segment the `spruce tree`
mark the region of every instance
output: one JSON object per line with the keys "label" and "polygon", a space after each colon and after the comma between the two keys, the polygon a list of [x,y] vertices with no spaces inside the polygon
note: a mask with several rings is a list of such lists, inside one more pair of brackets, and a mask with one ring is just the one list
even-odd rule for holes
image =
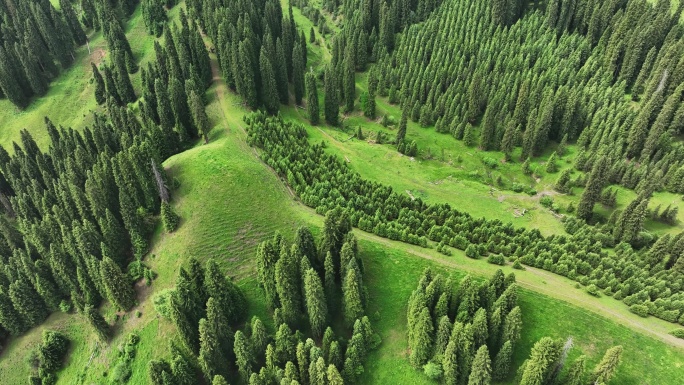
{"label": "spruce tree", "polygon": [[11,334],[15,336],[20,335],[25,329],[24,321],[22,316],[16,309],[10,298],[1,287],[0,290],[0,324]]}
{"label": "spruce tree", "polygon": [[61,11],[65,18],[66,22],[69,27],[75,43],[80,46],[86,43],[87,38],[83,30],[76,14],[70,1],[68,0],[60,0],[59,2]]}
{"label": "spruce tree", "polygon": [[128,310],[134,305],[135,299],[135,293],[132,287],[130,280],[127,275],[123,273],[119,267],[112,259],[107,256],[104,256],[100,264],[100,271],[107,294],[108,299],[118,308],[124,310]]}
{"label": "spruce tree", "polygon": [[174,128],[175,122],[174,115],[171,106],[169,97],[166,86],[160,79],[156,79],[154,85],[155,93],[157,100],[157,113],[160,119],[160,124],[164,130],[170,130]]}
{"label": "spruce tree", "polygon": [[265,108],[268,113],[274,115],[278,112],[279,102],[277,84],[272,64],[268,57],[268,55],[264,45],[261,50],[259,61],[262,85],[262,100]]}
{"label": "spruce tree", "polygon": [[595,384],[608,383],[614,375],[620,362],[623,351],[623,346],[616,346],[607,350],[603,358],[596,366],[590,375],[590,379],[591,383]]}
{"label": "spruce tree", "polygon": [[492,374],[492,378],[496,381],[500,381],[504,379],[508,376],[509,371],[512,360],[512,345],[510,341],[506,341],[496,356],[493,365]]}
{"label": "spruce tree", "polygon": [[409,346],[411,350],[410,359],[411,364],[416,367],[423,366],[431,356],[434,334],[434,328],[431,316],[428,308],[424,307],[420,313],[413,328],[413,335],[412,342]]}
{"label": "spruce tree", "polygon": [[[293,67],[292,81],[295,100],[296,105],[301,105],[305,90],[305,72],[306,70],[303,61],[301,44],[296,44],[292,53]],[[306,78],[307,85],[306,89],[307,95],[307,102],[308,100],[309,88],[308,83],[309,81],[307,73]]]}
{"label": "spruce tree", "polygon": [[345,112],[349,113],[353,111],[354,107],[355,93],[355,70],[356,66],[355,61],[355,50],[353,44],[349,44],[346,50],[345,57],[343,63],[344,100],[345,104]]}
{"label": "spruce tree", "polygon": [[491,373],[492,369],[489,355],[489,351],[486,345],[482,345],[477,351],[472,363],[472,366],[468,382],[468,385],[490,385],[492,376]]}
{"label": "spruce tree", "polygon": [[103,78],[95,64],[91,62],[93,74],[95,85],[95,97],[97,104],[102,105],[106,100],[106,94],[105,83]]}
{"label": "spruce tree", "polygon": [[86,305],[83,311],[84,315],[90,324],[92,325],[101,341],[106,341],[109,336],[109,326],[105,320],[99,312],[91,305]]}
{"label": "spruce tree", "polygon": [[331,66],[327,66],[325,73],[324,107],[324,113],[326,122],[331,125],[337,126],[339,122],[339,102],[337,96],[337,79],[335,75],[335,71]]}
{"label": "spruce tree", "polygon": [[584,375],[586,363],[586,356],[582,355],[576,359],[572,365],[569,369],[568,372],[563,381],[564,384],[569,385],[580,385],[584,384]]}
{"label": "spruce tree", "polygon": [[318,275],[313,269],[309,269],[306,274],[304,284],[306,295],[306,307],[312,332],[315,338],[320,338],[323,328],[326,324],[328,314],[328,310],[325,296],[322,284]]}
{"label": "spruce tree", "polygon": [[211,128],[208,117],[202,102],[201,98],[192,90],[188,96],[188,103],[190,111],[194,125],[197,129],[198,133],[202,135],[206,145],[208,142],[208,135]]}
{"label": "spruce tree", "polygon": [[280,308],[282,317],[285,322],[291,325],[295,324],[299,318],[302,306],[301,289],[302,284],[299,269],[299,262],[297,256],[287,250],[284,246],[281,251],[279,260],[276,262],[275,271],[276,290],[280,301]]}
{"label": "spruce tree", "polygon": [[[320,119],[319,103],[318,96],[316,80],[315,75],[311,72],[306,73],[307,107],[307,111],[311,125],[316,125],[319,123]],[[296,71],[295,74],[296,77]]]}
{"label": "spruce tree", "polygon": [[362,285],[361,279],[359,273],[356,269],[348,269],[348,270],[343,283],[343,312],[346,323],[351,326],[356,320],[362,316],[364,311],[362,301],[362,293],[361,289]]}
{"label": "spruce tree", "polygon": [[39,324],[47,317],[49,313],[45,304],[30,282],[28,282],[21,278],[9,285],[9,296],[15,308],[25,321],[27,326],[34,326]]}

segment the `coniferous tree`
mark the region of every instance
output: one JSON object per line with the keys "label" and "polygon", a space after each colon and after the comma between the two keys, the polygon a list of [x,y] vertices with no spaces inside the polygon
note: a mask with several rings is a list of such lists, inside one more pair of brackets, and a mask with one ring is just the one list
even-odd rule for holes
{"label": "coniferous tree", "polygon": [[261,50],[259,61],[262,85],[262,100],[267,112],[273,115],[277,113],[279,105],[278,93],[276,80],[272,64],[268,57],[266,50],[264,45]]}
{"label": "coniferous tree", "polygon": [[491,373],[492,372],[491,363],[489,355],[489,351],[486,345],[482,345],[477,351],[472,363],[472,367],[467,385],[490,385],[492,376]]}
{"label": "coniferous tree", "polygon": [[[292,55],[293,65],[292,63],[293,71],[292,76],[293,90],[296,104],[301,105],[305,90],[305,66],[303,62],[302,52],[302,48],[300,44],[295,44]],[[309,81],[307,73],[306,78],[307,88],[306,86],[307,98],[308,102],[309,87],[308,84]]]}
{"label": "coniferous tree", "polygon": [[337,96],[337,79],[335,75],[335,70],[331,67],[329,65],[325,72],[324,108],[325,121],[330,125],[337,126],[339,122],[339,102]]}
{"label": "coniferous tree", "polygon": [[188,96],[188,103],[190,111],[194,125],[197,129],[198,133],[202,135],[206,145],[208,142],[208,135],[211,128],[208,117],[202,102],[201,98],[192,90]]}
{"label": "coniferous tree", "polygon": [[80,46],[86,43],[87,38],[83,30],[71,3],[69,0],[60,0],[59,2],[61,11],[65,18],[66,22],[69,27],[75,43]]}
{"label": "coniferous tree", "polygon": [[601,192],[606,182],[605,173],[606,171],[607,161],[605,157],[601,157],[592,168],[586,187],[581,197],[578,205],[576,214],[578,218],[586,220],[590,219],[592,215],[594,205],[598,201]]}
{"label": "coniferous tree", "polygon": [[107,256],[104,256],[100,264],[100,271],[107,294],[108,299],[117,307],[124,310],[129,310],[133,305],[135,301],[135,293],[131,285],[129,278],[124,274],[116,263],[112,259]]}
{"label": "coniferous tree", "polygon": [[318,95],[316,81],[315,76],[312,72],[308,72],[306,75],[307,104],[307,111],[311,125],[317,125],[320,120],[320,116]]}
{"label": "coniferous tree", "polygon": [[93,327],[100,340],[105,341],[109,338],[109,326],[105,320],[99,312],[91,305],[86,305],[83,311],[84,315],[88,321]]}
{"label": "coniferous tree", "polygon": [[22,333],[25,329],[24,321],[20,313],[15,308],[9,296],[0,287],[0,323],[7,331],[16,336]]}
{"label": "coniferous tree", "polygon": [[95,64],[91,63],[95,85],[95,98],[97,103],[101,105],[106,101],[106,94],[105,83],[103,78]]}
{"label": "coniferous tree", "polygon": [[312,332],[315,338],[319,338],[326,323],[328,313],[326,300],[322,284],[318,275],[313,269],[309,269],[306,274],[304,284],[306,295],[306,307]]}
{"label": "coniferous tree", "polygon": [[623,350],[623,346],[616,346],[607,350],[601,361],[596,366],[590,375],[590,381],[595,384],[608,383],[614,375],[620,362]]}
{"label": "coniferous tree", "polygon": [[280,252],[280,257],[276,263],[275,268],[275,279],[276,289],[280,303],[280,307],[281,315],[287,324],[295,325],[300,315],[300,310],[303,304],[301,296],[301,286],[302,284],[299,269],[299,265],[298,256],[288,251],[286,247],[283,247]]}
{"label": "coniferous tree", "polygon": [[431,351],[432,351],[434,326],[433,325],[430,313],[427,307],[424,307],[421,311],[413,327],[413,337],[410,342],[410,350],[411,348],[410,360],[411,364],[417,367],[423,365],[429,359]]}
{"label": "coniferous tree", "polygon": [[586,363],[586,356],[582,355],[583,356],[578,357],[569,369],[567,374],[564,379],[564,384],[569,385],[580,385],[584,383],[584,375]]}
{"label": "coniferous tree", "polygon": [[[355,92],[355,67],[356,69],[354,44],[350,44],[347,48],[343,64],[344,70],[343,74],[344,90],[345,111],[348,113],[352,112],[354,108]],[[327,89],[326,94],[327,96]]]}
{"label": "coniferous tree", "polygon": [[9,285],[9,296],[18,313],[20,313],[27,325],[34,326],[39,324],[49,315],[45,304],[31,284],[23,279],[19,279]]}
{"label": "coniferous tree", "polygon": [[505,379],[508,375],[510,367],[512,360],[512,345],[510,341],[506,341],[501,348],[497,354],[494,361],[492,371],[492,378],[497,381]]}
{"label": "coniferous tree", "polygon": [[166,130],[170,130],[173,129],[175,122],[174,115],[171,106],[169,96],[167,92],[167,88],[165,84],[159,78],[155,80],[154,87],[155,93],[157,100],[157,113],[159,117],[162,128]]}
{"label": "coniferous tree", "polygon": [[359,273],[356,269],[348,269],[343,284],[343,312],[345,320],[348,325],[353,325],[354,321],[362,316],[364,311],[362,301],[361,280]]}

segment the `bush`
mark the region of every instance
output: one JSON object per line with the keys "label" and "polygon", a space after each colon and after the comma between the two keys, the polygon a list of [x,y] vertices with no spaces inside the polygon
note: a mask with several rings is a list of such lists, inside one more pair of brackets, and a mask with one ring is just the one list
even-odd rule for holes
{"label": "bush", "polygon": [[486,259],[489,263],[502,266],[505,265],[505,259],[503,255],[501,254],[492,254]]}
{"label": "bush", "polygon": [[175,290],[172,289],[165,289],[153,297],[153,305],[156,311],[164,318],[171,320],[171,308],[170,302],[171,296]]}
{"label": "bush", "polygon": [[478,254],[477,247],[473,244],[469,244],[466,249],[465,252],[466,256],[470,258],[477,259],[478,259]]}
{"label": "bush", "polygon": [[526,190],[526,186],[523,185],[519,183],[513,183],[512,187],[510,188],[515,192],[520,193]]}
{"label": "bush", "polygon": [[442,378],[443,372],[441,364],[433,362],[428,362],[427,364],[423,366],[423,369],[426,376],[430,379],[434,381],[438,381]]}
{"label": "bush", "polygon": [[669,333],[670,334],[678,338],[683,339],[684,339],[684,328],[680,328],[674,330]]}
{"label": "bush", "polygon": [[513,263],[512,268],[514,269],[521,270],[525,270],[525,267],[521,264],[519,259],[516,259]]}
{"label": "bush", "polygon": [[542,197],[541,196],[540,203],[543,207],[550,208],[553,206],[554,201],[552,197],[550,196],[546,195]]}
{"label": "bush", "polygon": [[639,304],[634,304],[636,305],[631,305],[629,308],[630,311],[642,317],[648,317],[649,313],[649,309],[648,306]]}
{"label": "bush", "polygon": [[69,313],[72,309],[72,306],[70,302],[66,300],[62,300],[59,305],[60,310],[65,313]]}
{"label": "bush", "polygon": [[595,297],[601,297],[600,292],[598,288],[595,284],[591,284],[586,288],[586,292],[591,295]]}
{"label": "bush", "polygon": [[497,160],[494,159],[489,157],[485,157],[482,161],[487,168],[491,169],[495,169],[497,168],[499,164]]}

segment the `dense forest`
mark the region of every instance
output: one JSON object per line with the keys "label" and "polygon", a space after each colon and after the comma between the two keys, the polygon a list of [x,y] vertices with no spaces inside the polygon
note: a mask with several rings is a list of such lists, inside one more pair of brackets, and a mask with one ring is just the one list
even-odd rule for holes
{"label": "dense forest", "polygon": [[[216,161],[198,154],[215,143],[215,126],[237,140],[285,185],[301,210],[322,220],[318,229],[286,217],[292,228],[258,233],[259,242],[242,241],[250,256],[247,273],[224,272],[225,246],[199,258],[182,248],[163,271],[176,279],[150,297],[157,321],[171,327],[172,337],[160,344],[165,354],[147,355],[144,381],[157,385],[229,384],[331,385],[365,383],[370,359],[386,337],[376,328],[386,320],[375,310],[360,235],[412,244],[415,250],[436,249],[434,262],[454,255],[469,263],[488,263],[518,270],[534,267],[567,278],[592,297],[606,296],[623,310],[672,326],[684,325],[684,235],[678,222],[680,203],[649,207],[659,194],[684,195],[684,28],[680,22],[684,4],[667,0],[550,0],[546,2],[447,0],[327,0],[322,2],[266,0],[0,0],[0,97],[15,114],[31,113],[32,104],[47,94],[54,82],[75,66],[84,71],[94,103],[82,127],[68,127],[41,115],[45,127],[17,129],[18,140],[0,149],[0,343],[17,340],[57,312],[78,314],[103,346],[119,341],[116,359],[123,369],[112,370],[111,383],[127,383],[142,336],[127,329],[122,341],[116,323],[137,308],[158,277],[153,245],[184,226],[177,210],[178,167],[167,176],[169,160],[189,153],[210,169]],[[608,384],[622,365],[624,347],[614,341],[597,352],[573,353],[574,339],[563,330],[550,337],[532,331],[514,273],[456,278],[427,268],[402,304],[401,336],[405,344],[400,360],[423,378],[451,385],[525,384]],[[468,208],[416,196],[357,172],[343,153],[312,139],[311,130],[333,130],[349,137],[339,143],[364,141],[369,131],[348,121],[380,125],[395,132],[378,131],[369,143],[414,160],[429,160],[419,143],[418,130],[437,131],[438,140],[477,149],[492,165],[518,165],[523,174],[537,178],[529,163],[540,159],[557,193],[580,196],[557,216],[560,229],[556,235],[489,217],[476,218]],[[51,327],[42,329],[28,358],[31,385],[56,384],[74,343],[67,330]],[[150,55],[143,58],[127,36],[130,21],[137,13]],[[91,62],[78,59],[91,49],[91,38],[107,44],[104,57]],[[618,189],[636,196],[618,207]],[[648,231],[648,220],[658,221],[668,231]],[[197,184],[189,194],[204,194],[208,185]],[[49,139],[44,147],[36,137],[41,129]],[[524,333],[535,337],[522,350]],[[219,86],[235,96],[227,103]]]}

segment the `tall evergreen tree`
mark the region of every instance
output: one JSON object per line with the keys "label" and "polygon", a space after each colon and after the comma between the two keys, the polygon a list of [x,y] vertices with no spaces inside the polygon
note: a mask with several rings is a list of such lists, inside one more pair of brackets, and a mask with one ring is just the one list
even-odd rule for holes
{"label": "tall evergreen tree", "polygon": [[264,46],[261,50],[259,61],[262,85],[262,100],[267,112],[273,115],[278,112],[279,103],[277,85],[275,75],[272,64],[268,57],[268,54]]}
{"label": "tall evergreen tree", "polygon": [[209,142],[208,135],[211,128],[209,121],[208,116],[203,105],[201,98],[192,90],[188,96],[188,103],[190,111],[194,125],[197,129],[198,133],[200,133],[204,139],[206,145]]}
{"label": "tall evergreen tree", "polygon": [[491,382],[491,363],[489,355],[489,351],[486,345],[482,345],[477,351],[472,363],[472,367],[467,385],[489,385]]}
{"label": "tall evergreen tree", "polygon": [[[292,56],[293,64],[293,72],[292,76],[293,90],[296,104],[301,105],[305,90],[305,66],[303,61],[301,44],[295,44]],[[308,84],[309,81],[307,73],[306,78],[307,85],[306,89],[307,97],[308,102],[309,87]]]}
{"label": "tall evergreen tree", "polygon": [[103,104],[106,100],[106,92],[105,83],[103,78],[95,64],[91,62],[93,74],[95,85],[95,97],[96,101],[99,105]]}
{"label": "tall evergreen tree", "polygon": [[335,75],[335,70],[329,65],[325,72],[324,108],[325,121],[330,125],[337,126],[339,122],[339,102],[337,96],[337,79]]}
{"label": "tall evergreen tree", "polygon": [[100,271],[107,294],[108,299],[117,307],[124,310],[128,310],[134,305],[135,299],[135,294],[128,276],[124,274],[116,263],[112,259],[107,256],[104,256],[100,264]]}
{"label": "tall evergreen tree", "polygon": [[320,119],[319,103],[318,96],[316,80],[315,76],[312,72],[308,72],[306,75],[307,104],[307,110],[310,121],[312,125],[316,125],[319,123]]}
{"label": "tall evergreen tree", "polygon": [[328,310],[325,296],[322,284],[318,275],[313,269],[309,269],[306,274],[304,284],[306,295],[306,307],[312,332],[315,338],[320,338],[322,332],[327,320],[328,314]]}

